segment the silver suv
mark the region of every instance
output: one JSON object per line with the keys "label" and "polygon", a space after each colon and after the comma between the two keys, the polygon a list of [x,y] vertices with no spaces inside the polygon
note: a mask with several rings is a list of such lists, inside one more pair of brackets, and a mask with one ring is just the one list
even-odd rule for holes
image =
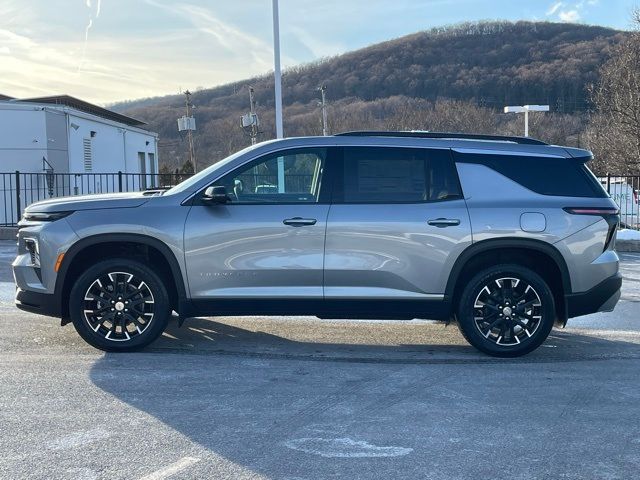
{"label": "silver suv", "polygon": [[16,305],[23,310],[61,318],[63,325],[72,321],[79,334],[94,347],[114,352],[145,347],[162,333],[174,310],[181,321],[192,316],[251,315],[313,315],[323,318],[455,319],[468,342],[480,350],[494,356],[518,356],[532,351],[544,341],[555,323],[563,326],[568,318],[613,309],[620,296],[619,260],[614,247],[619,210],[585,165],[593,156],[586,150],[548,145],[531,138],[413,132],[354,132],[335,136],[296,138],[265,142],[240,151],[169,190],[54,199],[30,205],[19,225],[19,252],[13,266],[17,286]]}

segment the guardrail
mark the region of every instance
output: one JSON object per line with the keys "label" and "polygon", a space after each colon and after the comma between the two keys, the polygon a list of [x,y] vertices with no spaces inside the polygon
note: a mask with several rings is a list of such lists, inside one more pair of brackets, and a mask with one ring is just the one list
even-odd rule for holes
{"label": "guardrail", "polygon": [[38,201],[59,197],[93,194],[142,191],[155,188],[165,188],[179,183],[190,176],[189,174],[139,174],[119,172],[109,173],[25,173],[17,171],[9,173],[0,173],[0,226],[15,226],[21,217],[24,210],[27,206]]}
{"label": "guardrail", "polygon": [[625,228],[640,229],[640,175],[608,175],[599,178],[600,182],[620,208],[621,226]]}

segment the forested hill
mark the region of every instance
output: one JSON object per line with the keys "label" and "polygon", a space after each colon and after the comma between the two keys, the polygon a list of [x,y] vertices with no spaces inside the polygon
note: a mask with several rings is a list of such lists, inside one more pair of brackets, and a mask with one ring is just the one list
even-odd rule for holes
{"label": "forested hill", "polygon": [[[544,103],[559,112],[583,111],[588,107],[586,86],[596,81],[598,68],[606,59],[611,46],[621,39],[625,33],[602,27],[561,23],[533,22],[481,22],[433,29],[374,45],[338,56],[287,70],[283,78],[283,102],[290,112],[285,111],[285,122],[303,111],[303,105],[315,110],[319,85],[326,85],[329,100],[343,105],[351,101],[370,102],[397,96],[433,101],[447,99],[471,101],[477,105],[496,108],[509,104]],[[193,98],[199,130],[211,123],[231,118],[236,126],[240,114],[248,109],[247,85],[254,85],[260,114],[265,118],[273,107],[272,75],[259,77],[196,92]],[[112,108],[144,120],[165,139],[177,138],[175,119],[183,112],[183,96],[174,95],[116,104]],[[225,151],[224,147],[215,147],[205,140],[201,148]],[[296,130],[298,126],[285,124],[285,129]]]}

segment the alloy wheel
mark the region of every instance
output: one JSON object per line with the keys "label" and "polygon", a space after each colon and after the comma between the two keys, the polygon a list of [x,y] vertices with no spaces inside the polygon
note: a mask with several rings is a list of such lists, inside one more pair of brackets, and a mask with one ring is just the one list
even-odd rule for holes
{"label": "alloy wheel", "polygon": [[474,304],[474,323],[479,332],[488,340],[500,346],[511,346],[520,344],[525,340],[532,337],[542,323],[542,302],[540,296],[532,286],[520,278],[508,277],[503,277],[491,281],[482,288],[476,297]]}
{"label": "alloy wheel", "polygon": [[114,341],[127,341],[144,333],[149,327],[154,317],[155,300],[152,292],[146,283],[131,273],[123,272],[112,272],[99,276],[88,288],[84,296],[84,318],[93,331],[107,340]]}

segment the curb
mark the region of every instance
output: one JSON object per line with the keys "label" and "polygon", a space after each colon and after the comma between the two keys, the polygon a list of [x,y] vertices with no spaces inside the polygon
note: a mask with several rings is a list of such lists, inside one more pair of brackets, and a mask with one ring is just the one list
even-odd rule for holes
{"label": "curb", "polygon": [[621,252],[640,252],[640,240],[616,240],[616,244],[615,247],[616,251]]}

